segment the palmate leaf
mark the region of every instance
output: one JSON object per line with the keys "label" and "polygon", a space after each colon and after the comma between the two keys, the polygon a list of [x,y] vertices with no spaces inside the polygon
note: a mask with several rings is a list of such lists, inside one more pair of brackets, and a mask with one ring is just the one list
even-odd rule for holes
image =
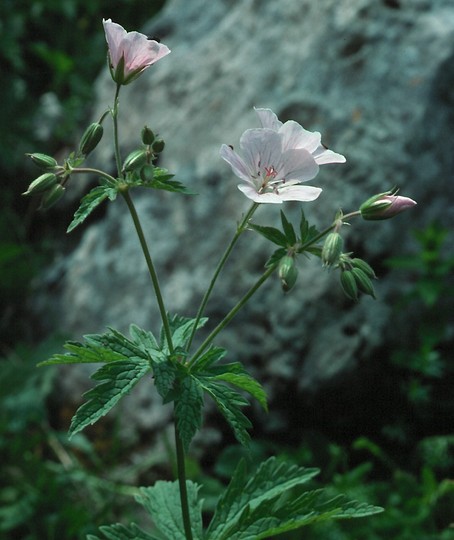
{"label": "palmate leaf", "polygon": [[119,360],[108,363],[104,365],[92,375],[92,379],[102,382],[84,394],[88,401],[81,406],[73,417],[69,431],[70,438],[89,425],[93,424],[98,420],[105,415],[117,404],[119,400],[131,390],[143,376],[151,370],[151,366],[149,361],[138,357],[134,357],[123,360]]}
{"label": "palmate leaf", "polygon": [[[149,513],[152,518],[155,525],[164,535],[166,539],[173,540],[186,540],[182,518],[180,496],[178,482],[173,482],[157,481],[154,486],[140,489],[140,495],[135,498]],[[191,528],[194,540],[202,540],[203,536],[202,515],[202,508],[203,500],[198,501],[198,491],[201,488],[191,481],[186,481]]]}
{"label": "palmate leaf", "polygon": [[161,540],[147,533],[134,524],[132,524],[128,527],[120,524],[115,524],[108,526],[101,526],[99,529],[103,536],[87,535],[87,540]]}
{"label": "palmate leaf", "polygon": [[254,475],[248,480],[246,474],[244,462],[240,463],[229,485],[219,501],[208,529],[207,540],[260,540],[287,531],[296,529],[314,522],[332,519],[343,519],[366,516],[381,512],[381,508],[354,501],[349,501],[343,496],[329,498],[324,490],[306,491],[303,485],[318,473],[318,469],[305,469],[271,458],[260,466]]}
{"label": "palmate leaf", "polygon": [[104,184],[94,188],[82,198],[81,203],[77,211],[75,212],[74,217],[67,229],[68,233],[75,229],[79,225],[84,222],[87,217],[106,199],[109,198],[112,202],[117,197],[117,189],[111,185]]}

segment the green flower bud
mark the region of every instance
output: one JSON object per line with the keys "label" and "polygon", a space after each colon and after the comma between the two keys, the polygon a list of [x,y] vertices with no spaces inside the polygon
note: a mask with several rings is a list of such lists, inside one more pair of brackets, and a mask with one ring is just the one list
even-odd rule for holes
{"label": "green flower bud", "polygon": [[48,170],[55,169],[58,165],[57,161],[51,156],[45,154],[39,153],[25,154],[29,156],[35,165],[44,170]]}
{"label": "green flower bud", "polygon": [[292,289],[296,282],[298,273],[297,266],[296,268],[294,257],[287,255],[280,259],[279,264],[278,271],[279,277],[281,281],[281,285],[284,291],[287,292]]}
{"label": "green flower bud", "polygon": [[103,126],[99,123],[95,122],[97,123],[93,123],[87,128],[82,137],[79,146],[79,153],[87,156],[90,152],[94,150],[100,141],[103,135]]}
{"label": "green flower bud", "polygon": [[333,232],[327,236],[323,246],[321,257],[324,266],[330,266],[338,262],[340,256],[342,252],[343,246],[343,240],[339,233]]}
{"label": "green flower bud", "polygon": [[144,164],[140,171],[140,177],[142,181],[148,183],[152,181],[154,176],[154,166],[150,164]]}
{"label": "green flower bud", "polygon": [[147,152],[143,149],[139,149],[141,150],[136,150],[132,152],[127,156],[123,165],[123,172],[129,172],[134,170],[140,167],[146,163],[147,159]]}
{"label": "green flower bud", "polygon": [[341,272],[340,279],[341,285],[344,292],[351,300],[358,301],[358,287],[353,271],[346,270]]}
{"label": "green flower bud", "polygon": [[23,195],[32,195],[41,194],[47,191],[53,187],[57,182],[57,176],[53,173],[44,173],[32,182],[29,186],[26,192],[23,193]]}
{"label": "green flower bud", "polygon": [[65,188],[60,184],[56,184],[53,188],[44,195],[42,199],[40,208],[44,210],[48,209],[61,199],[65,192]]}
{"label": "green flower bud", "polygon": [[353,268],[352,271],[359,290],[366,294],[371,296],[375,299],[376,298],[374,289],[372,283],[370,279],[364,271],[359,268]]}
{"label": "green flower bud", "polygon": [[357,258],[354,258],[350,260],[351,265],[355,268],[359,268],[360,269],[370,278],[376,279],[376,275],[372,267],[365,261],[361,259]]}
{"label": "green flower bud", "polygon": [[146,126],[144,126],[143,130],[142,128],[141,136],[143,144],[147,145],[151,145],[154,141],[155,140],[155,136],[152,130]]}
{"label": "green flower bud", "polygon": [[156,153],[160,153],[164,150],[165,144],[164,140],[160,139],[156,139],[153,144],[152,147],[153,152]]}

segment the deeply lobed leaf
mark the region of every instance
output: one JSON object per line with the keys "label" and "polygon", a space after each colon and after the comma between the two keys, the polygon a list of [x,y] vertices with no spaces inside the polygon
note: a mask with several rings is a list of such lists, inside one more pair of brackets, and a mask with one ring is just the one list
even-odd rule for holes
{"label": "deeply lobed leaf", "polygon": [[332,519],[346,519],[366,516],[381,512],[381,508],[354,501],[348,501],[345,496],[329,497],[324,490],[306,491],[303,484],[318,473],[318,469],[305,469],[271,458],[260,466],[254,475],[247,481],[244,463],[240,464],[224,494],[220,498],[212,521],[209,527],[207,540],[260,540],[316,522]]}

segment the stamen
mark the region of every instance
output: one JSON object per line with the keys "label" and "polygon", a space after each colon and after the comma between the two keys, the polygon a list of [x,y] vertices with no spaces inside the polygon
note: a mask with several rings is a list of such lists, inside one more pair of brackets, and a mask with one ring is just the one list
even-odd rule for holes
{"label": "stamen", "polygon": [[276,177],[278,173],[274,166],[269,166],[271,167],[265,167],[265,169],[267,177],[271,178],[275,178]]}

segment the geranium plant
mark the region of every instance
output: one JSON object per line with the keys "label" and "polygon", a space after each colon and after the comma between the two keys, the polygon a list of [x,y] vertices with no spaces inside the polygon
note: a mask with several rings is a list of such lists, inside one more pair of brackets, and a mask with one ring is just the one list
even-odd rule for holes
{"label": "geranium plant", "polygon": [[[303,212],[296,227],[281,210],[281,228],[258,225],[251,220],[261,204],[281,204],[287,201],[314,202],[323,191],[318,187],[304,185],[316,177],[321,165],[345,163],[345,157],[328,149],[322,144],[320,134],[308,131],[294,121],[282,123],[270,109],[256,109],[260,126],[247,130],[239,140],[240,153],[223,144],[219,153],[240,180],[239,190],[253,202],[242,217],[216,268],[193,319],[167,313],[153,259],[131,194],[135,189],[163,190],[185,196],[192,193],[170,173],[154,163],[164,148],[164,141],[145,125],[141,130],[142,146],[123,158],[118,142],[120,93],[122,86],[131,83],[150,66],[170,53],[167,47],[137,32],[128,32],[109,19],[103,21],[108,47],[108,63],[114,84],[112,106],[84,132],[78,147],[60,164],[51,156],[35,153],[28,155],[43,173],[29,185],[26,195],[40,196],[42,209],[48,209],[63,196],[75,174],[90,173],[99,177],[99,184],[86,194],[68,227],[68,233],[82,224],[95,208],[107,199],[113,202],[119,196],[126,201],[151,278],[151,291],[158,304],[163,328],[158,336],[132,323],[127,336],[111,327],[105,333],[86,335],[83,342],[66,342],[66,354],[56,354],[40,365],[84,363],[103,364],[91,377],[97,384],[84,395],[85,401],[75,413],[69,431],[71,437],[104,416],[144,377],[155,385],[164,403],[173,402],[178,479],[174,482],[159,481],[151,487],[141,488],[137,500],[149,513],[154,524],[150,533],[134,524],[101,526],[99,536],[88,535],[90,539],[247,540],[264,538],[320,521],[368,516],[383,509],[340,497],[330,498],[324,490],[308,490],[304,485],[319,472],[270,458],[248,476],[244,462],[240,462],[229,484],[220,497],[212,518],[205,530],[202,521],[203,501],[199,495],[200,486],[186,479],[185,458],[194,436],[202,425],[205,395],[211,397],[241,444],[248,447],[250,422],[243,412],[251,397],[267,410],[266,392],[241,363],[229,361],[225,350],[216,345],[216,337],[272,275],[277,275],[285,292],[290,291],[297,282],[297,259],[302,255],[320,258],[321,264],[339,272],[341,285],[346,295],[356,302],[361,293],[374,296],[372,281],[376,276],[368,263],[343,250],[342,226],[357,216],[370,220],[386,219],[415,204],[411,199],[397,196],[395,189],[373,196],[357,210],[349,213],[338,212],[322,232],[309,224]],[[245,230],[253,230],[275,245],[261,275],[218,325],[208,331],[198,347],[193,347],[195,333],[210,328],[205,309],[222,270],[235,245]],[[113,122],[113,141],[117,170],[115,175],[83,166],[86,156],[95,149],[103,135],[103,124],[109,116]]]}

